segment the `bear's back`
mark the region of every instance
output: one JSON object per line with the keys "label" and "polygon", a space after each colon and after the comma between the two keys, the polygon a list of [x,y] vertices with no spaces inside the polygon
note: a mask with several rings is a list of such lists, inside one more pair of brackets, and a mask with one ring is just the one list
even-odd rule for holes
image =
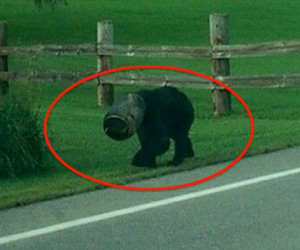
{"label": "bear's back", "polygon": [[175,129],[180,126],[190,127],[193,122],[194,118],[194,109],[191,103],[185,94],[180,91],[176,88],[168,86],[164,86],[153,90],[143,90],[137,93],[142,96],[146,105],[145,119],[147,123],[151,122],[155,122],[156,119],[165,124],[171,130]]}

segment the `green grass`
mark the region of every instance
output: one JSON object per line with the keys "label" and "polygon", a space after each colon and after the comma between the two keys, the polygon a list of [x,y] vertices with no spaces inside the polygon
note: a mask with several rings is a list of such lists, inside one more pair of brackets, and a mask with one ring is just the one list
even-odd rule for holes
{"label": "green grass", "polygon": [[[233,107],[234,111],[232,115],[215,118],[211,114],[210,92],[205,90],[195,91],[191,89],[182,89],[193,101],[196,110],[196,120],[191,131],[196,154],[196,158],[185,162],[180,168],[167,167],[163,164],[173,156],[171,150],[158,160],[160,167],[153,169],[141,169],[130,166],[131,157],[138,148],[136,137],[121,143],[115,142],[106,137],[101,130],[102,118],[105,110],[97,107],[96,102],[95,88],[94,84],[85,84],[76,88],[61,99],[54,108],[49,119],[49,132],[51,144],[57,152],[65,161],[76,169],[95,178],[113,183],[123,184],[136,180],[204,166],[208,164],[233,159],[238,156],[247,143],[250,127],[248,118],[242,106],[237,100],[233,99]],[[261,89],[238,89],[237,92],[245,99],[253,113],[255,122],[255,136],[251,147],[247,155],[267,152],[300,144],[300,112],[298,108],[300,104],[299,96],[299,89],[295,88]],[[47,153],[49,171],[37,176],[26,176],[16,179],[0,179],[0,207],[3,208],[76,193],[94,189],[102,187],[83,179],[74,174],[54,160],[53,156]],[[68,84],[49,83],[49,84],[34,84],[37,101],[41,106],[42,116],[52,101]],[[126,87],[116,86],[117,96],[136,89],[136,87]],[[13,84],[12,88],[32,87],[33,84]]]}
{"label": "green grass", "polygon": [[[299,0],[264,0],[260,1],[220,0],[213,1],[185,0],[148,1],[132,0],[125,2],[121,0],[85,0],[69,0],[69,7],[61,6],[55,11],[48,9],[37,10],[31,1],[0,1],[0,19],[8,20],[8,44],[15,45],[58,44],[95,42],[97,20],[113,19],[116,44],[175,45],[208,45],[208,15],[217,11],[230,14],[230,29],[231,43],[249,43],[296,39],[300,38],[298,24],[300,4]],[[130,166],[131,157],[138,148],[138,143],[135,137],[122,143],[117,143],[104,136],[101,130],[101,123],[105,111],[96,106],[96,87],[91,82],[78,87],[64,97],[53,110],[49,120],[49,134],[52,145],[64,160],[78,170],[99,179],[121,184],[140,179],[203,166],[216,162],[233,159],[241,152],[249,137],[249,121],[243,108],[237,100],[233,100],[233,115],[215,118],[211,113],[211,97],[209,91],[184,88],[183,90],[191,99],[196,109],[197,118],[191,132],[197,157],[185,163],[179,168],[165,167],[164,163],[173,156],[171,151],[159,159],[160,168],[150,169],[141,169]],[[260,153],[300,144],[300,110],[299,88],[264,89],[254,88],[236,90],[245,100],[253,113],[255,121],[255,136],[248,155]],[[66,169],[55,160],[51,154],[47,153],[46,157],[49,170],[38,176],[23,176],[17,179],[0,179],[0,208],[9,207],[94,189],[101,187],[79,177]],[[96,56],[29,56],[9,57],[9,70],[22,72],[41,71],[54,71],[92,72],[96,70]],[[232,75],[258,75],[298,73],[300,65],[299,54],[238,59],[231,60]],[[60,92],[72,83],[11,83],[12,91],[23,91],[27,95],[33,95],[40,110],[42,119],[49,105]],[[210,75],[210,60],[173,59],[169,58],[137,58],[115,57],[114,67],[137,64],[159,64],[176,66],[195,70]],[[117,96],[141,88],[136,86],[127,87],[116,86]]]}
{"label": "green grass", "polygon": [[[300,32],[298,18],[300,4],[299,0],[277,0],[273,1],[265,0],[260,1],[220,0],[210,1],[200,0],[167,0],[163,2],[156,0],[149,1],[131,0],[125,3],[121,0],[104,0],[100,2],[95,0],[70,0],[68,6],[60,5],[56,12],[46,8],[41,10],[34,7],[33,1],[18,0],[20,1],[0,1],[0,19],[6,19],[8,23],[8,43],[12,45],[61,44],[92,43],[96,42],[96,23],[101,20],[112,19],[114,26],[114,43],[119,44],[172,45],[209,45],[208,15],[217,12],[228,13],[230,17],[230,42],[234,44],[241,44],[282,40],[300,39]],[[73,71],[92,72],[96,70],[96,58],[80,56],[55,56],[19,57],[10,59],[10,69],[17,71]],[[300,61],[299,54],[284,56],[271,56],[263,58],[249,58],[232,60],[232,75],[259,74],[277,74],[298,72]],[[210,74],[210,65],[209,60],[194,60],[159,58],[129,58],[121,57],[115,59],[115,67],[133,64],[161,64],[177,66],[185,68],[194,69],[206,74]]]}

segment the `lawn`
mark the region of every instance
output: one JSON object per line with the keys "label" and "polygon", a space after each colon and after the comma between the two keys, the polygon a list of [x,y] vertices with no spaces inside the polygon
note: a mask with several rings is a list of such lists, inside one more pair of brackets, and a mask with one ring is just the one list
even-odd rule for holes
{"label": "lawn", "polygon": [[[12,45],[84,43],[95,42],[96,24],[98,20],[111,19],[115,25],[115,44],[133,44],[208,45],[208,14],[215,12],[222,12],[230,14],[231,43],[248,43],[280,40],[299,39],[298,17],[300,2],[296,0],[256,1],[229,1],[224,0],[210,1],[183,0],[175,1],[140,1],[134,0],[125,2],[120,0],[104,1],[89,0],[85,1],[76,0],[70,1],[68,6],[61,6],[55,11],[47,9],[37,10],[30,1],[20,0],[18,2],[0,1],[0,19],[6,19],[8,23],[9,35],[8,43]],[[243,107],[237,100],[233,99],[233,115],[213,118],[211,110],[211,93],[207,90],[197,90],[182,88],[192,101],[196,111],[196,120],[191,130],[191,134],[197,158],[187,161],[179,168],[165,167],[165,162],[173,156],[171,151],[159,159],[159,167],[154,169],[141,169],[130,166],[130,161],[138,146],[136,137],[121,143],[117,143],[104,136],[100,126],[106,110],[96,105],[96,88],[94,83],[87,83],[78,87],[64,97],[54,108],[49,120],[49,132],[52,145],[64,160],[78,170],[99,179],[121,184],[140,179],[205,166],[211,163],[234,159],[241,152],[249,137],[249,121]],[[255,136],[251,147],[247,155],[257,154],[300,144],[300,110],[299,88],[261,88],[235,89],[248,104],[253,114],[255,122]],[[37,176],[23,176],[16,179],[2,178],[0,182],[0,209],[98,188],[102,187],[85,180],[67,170],[61,165],[47,152],[45,158],[49,170]],[[12,71],[54,71],[93,72],[96,68],[96,58],[92,56],[43,56],[23,57],[10,57],[9,66]],[[231,61],[233,75],[298,73],[300,65],[299,54],[292,55],[237,59]],[[59,93],[72,83],[17,83],[11,82],[11,90],[21,92],[33,98],[40,112],[42,121],[49,105]],[[206,60],[198,60],[159,58],[132,58],[116,57],[114,61],[114,67],[135,64],[159,64],[176,66],[195,70],[210,75],[210,62]],[[116,96],[142,88],[135,86],[116,86]]]}

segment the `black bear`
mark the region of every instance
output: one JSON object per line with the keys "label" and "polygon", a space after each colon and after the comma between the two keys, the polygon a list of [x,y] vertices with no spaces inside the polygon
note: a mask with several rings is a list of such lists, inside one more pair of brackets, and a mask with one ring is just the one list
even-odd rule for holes
{"label": "black bear", "polygon": [[128,94],[125,98],[118,103],[114,104],[104,118],[103,128],[107,135],[116,140],[123,140],[130,137],[136,132],[141,146],[141,148],[135,155],[132,161],[132,165],[139,166],[156,166],[156,157],[163,154],[169,149],[170,143],[170,139],[173,139],[175,143],[175,154],[173,159],[170,164],[177,166],[187,157],[193,157],[194,153],[191,141],[189,137],[189,131],[194,120],[194,110],[191,103],[184,93],[180,92],[177,88],[166,86],[152,90],[142,90],[135,93]]}

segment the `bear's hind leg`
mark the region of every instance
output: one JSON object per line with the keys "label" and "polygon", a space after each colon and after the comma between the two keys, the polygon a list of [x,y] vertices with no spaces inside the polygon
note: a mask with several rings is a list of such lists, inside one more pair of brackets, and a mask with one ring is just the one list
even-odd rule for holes
{"label": "bear's hind leg", "polygon": [[175,144],[175,154],[172,162],[169,162],[173,165],[177,166],[181,163],[183,162],[184,158],[191,157],[195,156],[194,155],[194,152],[190,138],[185,135],[179,135],[174,138]]}
{"label": "bear's hind leg", "polygon": [[185,157],[190,158],[190,157],[194,157],[195,153],[194,155],[194,152],[191,140],[190,138],[187,138],[187,142],[185,150]]}

